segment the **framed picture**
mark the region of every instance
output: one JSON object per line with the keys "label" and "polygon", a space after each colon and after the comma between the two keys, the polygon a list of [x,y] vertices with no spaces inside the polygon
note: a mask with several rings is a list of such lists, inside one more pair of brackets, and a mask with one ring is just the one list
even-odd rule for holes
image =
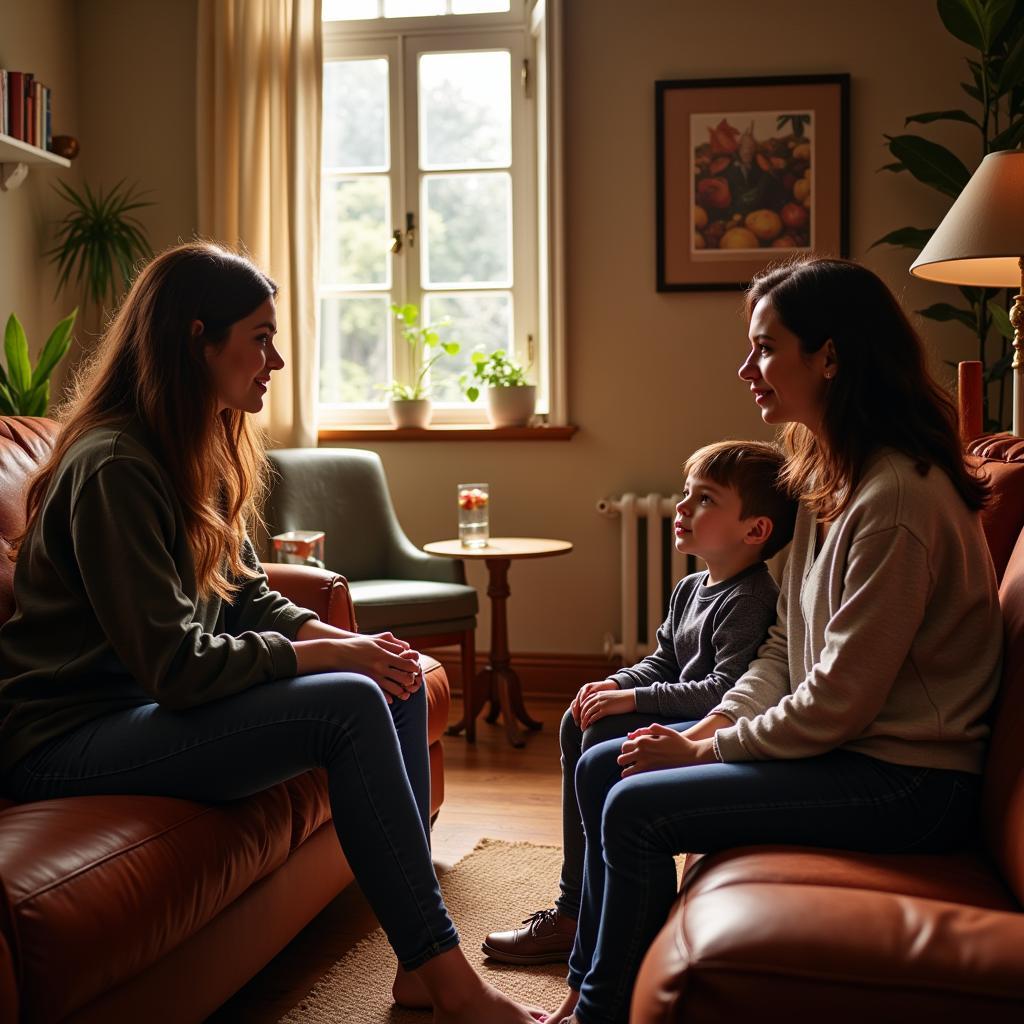
{"label": "framed picture", "polygon": [[657,81],[656,93],[657,291],[745,289],[752,276],[769,263],[804,251],[845,257],[848,252],[849,74],[780,77]]}

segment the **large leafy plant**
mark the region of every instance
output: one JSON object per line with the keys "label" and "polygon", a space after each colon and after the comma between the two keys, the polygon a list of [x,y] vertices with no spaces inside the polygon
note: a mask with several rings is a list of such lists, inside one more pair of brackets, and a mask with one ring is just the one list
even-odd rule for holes
{"label": "large leafy plant", "polygon": [[[952,35],[976,51],[976,56],[967,60],[970,77],[960,85],[972,102],[967,108],[925,112],[907,117],[904,125],[954,122],[966,126],[976,138],[978,161],[991,152],[1017,148],[1024,140],[1024,0],[937,0],[937,10],[944,26]],[[993,288],[961,287],[961,304],[940,302],[918,311],[924,318],[962,323],[975,336],[983,369],[986,421],[989,429],[1000,429],[1004,420],[1006,377],[1012,358],[1013,331],[1008,318],[1006,296]],[[923,184],[955,201],[973,173],[951,149],[921,135],[908,133],[885,137],[894,161],[881,169],[893,173],[907,172]],[[898,246],[920,253],[935,228],[902,227],[887,234],[873,243]],[[988,385],[998,381],[998,398],[995,415],[990,415]],[[990,340],[994,330],[998,353],[990,360]]]}
{"label": "large leafy plant", "polygon": [[70,344],[72,328],[77,314],[77,309],[57,324],[43,347],[35,367],[31,363],[28,343],[24,328],[13,312],[7,321],[4,337],[4,352],[6,359],[6,369],[0,364],[0,414],[11,415],[41,416],[45,414],[49,401],[49,380],[53,370],[65,354]]}
{"label": "large leafy plant", "polygon": [[79,192],[63,181],[55,188],[71,205],[71,209],[59,224],[54,247],[46,253],[59,270],[58,293],[72,278],[84,301],[99,311],[105,306],[113,307],[132,278],[136,262],[153,256],[143,226],[132,211],[154,204],[143,200],[135,186],[126,186],[123,180],[106,192],[99,190],[95,194],[87,184]]}

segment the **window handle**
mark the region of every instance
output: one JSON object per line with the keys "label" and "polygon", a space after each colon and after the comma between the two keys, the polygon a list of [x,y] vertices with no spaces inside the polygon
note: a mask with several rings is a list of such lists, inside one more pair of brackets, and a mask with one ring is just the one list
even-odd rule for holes
{"label": "window handle", "polygon": [[403,232],[399,229],[395,229],[393,233],[392,240],[389,247],[391,253],[396,254],[400,252],[403,246]]}
{"label": "window handle", "polygon": [[416,234],[415,216],[413,212],[406,212],[406,230],[405,234],[406,242],[410,247],[414,247]]}

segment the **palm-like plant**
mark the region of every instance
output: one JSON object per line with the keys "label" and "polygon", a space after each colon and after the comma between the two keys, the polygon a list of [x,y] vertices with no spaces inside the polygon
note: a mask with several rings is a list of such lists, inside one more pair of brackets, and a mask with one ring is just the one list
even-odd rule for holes
{"label": "palm-like plant", "polygon": [[132,212],[154,203],[143,201],[135,186],[126,186],[123,179],[107,192],[94,193],[87,184],[78,192],[63,181],[55,188],[73,207],[59,225],[54,247],[47,253],[59,271],[58,292],[74,277],[74,283],[80,289],[85,300],[100,310],[107,304],[112,307],[132,277],[134,265],[141,259],[153,255],[142,225]]}

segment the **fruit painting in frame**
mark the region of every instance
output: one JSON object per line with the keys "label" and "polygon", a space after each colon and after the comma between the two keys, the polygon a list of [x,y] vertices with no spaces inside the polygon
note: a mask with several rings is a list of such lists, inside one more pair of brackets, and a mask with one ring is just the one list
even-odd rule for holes
{"label": "fruit painting in frame", "polygon": [[743,289],[765,265],[804,252],[836,256],[848,255],[849,75],[838,74],[758,78],[657,81],[656,87],[657,289],[663,291]]}

